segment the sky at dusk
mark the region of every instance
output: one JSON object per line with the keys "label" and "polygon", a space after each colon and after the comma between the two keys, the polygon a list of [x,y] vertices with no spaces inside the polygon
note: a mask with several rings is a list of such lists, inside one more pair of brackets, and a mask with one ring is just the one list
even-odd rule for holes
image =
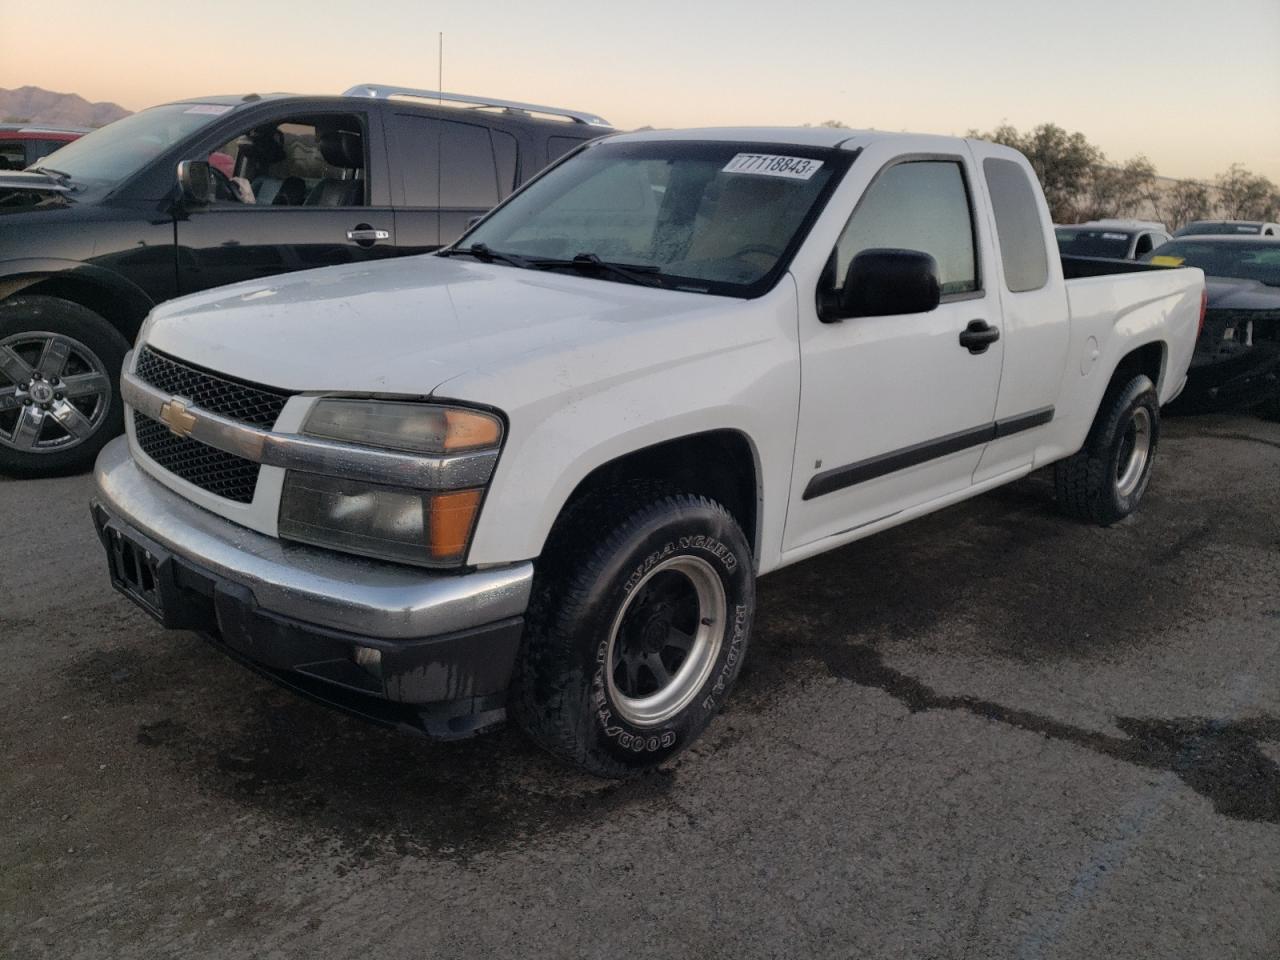
{"label": "sky at dusk", "polygon": [[137,109],[168,100],[208,94],[276,91],[335,94],[359,82],[436,87],[438,33],[444,31],[444,89],[585,109],[602,115],[617,127],[798,124],[837,120],[850,126],[949,134],[1009,122],[1023,129],[1047,121],[1084,133],[1116,161],[1144,152],[1166,176],[1208,178],[1236,161],[1280,183],[1280,0],[1161,0],[1078,0],[1070,4],[1032,0],[883,0],[877,3],[729,0],[570,3],[438,2],[394,0],[178,4],[148,0],[112,3],[65,0],[56,6],[0,0],[0,88],[29,84]]}

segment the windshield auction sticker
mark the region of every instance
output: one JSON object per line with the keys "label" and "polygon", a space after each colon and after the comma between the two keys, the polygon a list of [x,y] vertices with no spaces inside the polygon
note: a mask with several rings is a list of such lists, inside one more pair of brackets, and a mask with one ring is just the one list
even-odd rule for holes
{"label": "windshield auction sticker", "polygon": [[725,173],[762,175],[801,180],[808,180],[822,167],[823,161],[800,157],[747,153],[739,153],[730,160],[721,171]]}

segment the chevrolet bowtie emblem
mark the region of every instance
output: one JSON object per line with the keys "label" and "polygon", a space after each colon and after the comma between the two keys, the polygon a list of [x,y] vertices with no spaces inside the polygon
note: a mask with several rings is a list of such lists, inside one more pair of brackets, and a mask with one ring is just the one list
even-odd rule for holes
{"label": "chevrolet bowtie emblem", "polygon": [[179,400],[174,399],[163,403],[160,412],[160,421],[166,425],[172,433],[180,437],[188,437],[197,423],[197,417],[188,412],[185,404]]}

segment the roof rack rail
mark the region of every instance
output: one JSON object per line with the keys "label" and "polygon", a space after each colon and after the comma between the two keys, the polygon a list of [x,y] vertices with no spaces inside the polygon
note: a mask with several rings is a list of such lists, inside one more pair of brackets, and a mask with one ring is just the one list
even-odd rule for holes
{"label": "roof rack rail", "polygon": [[599,116],[585,112],[550,106],[525,103],[485,97],[379,84],[359,84],[344,91],[343,96],[387,99],[396,95],[466,104],[476,107],[502,108],[507,110],[564,117],[585,125],[609,127],[609,123]]}

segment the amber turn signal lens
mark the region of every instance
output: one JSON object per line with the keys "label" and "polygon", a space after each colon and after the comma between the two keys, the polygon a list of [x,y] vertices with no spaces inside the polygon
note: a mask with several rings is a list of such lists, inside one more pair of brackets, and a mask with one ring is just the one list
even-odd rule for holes
{"label": "amber turn signal lens", "polygon": [[497,446],[501,438],[501,424],[497,419],[489,415],[453,408],[445,409],[446,430],[443,449],[450,452]]}
{"label": "amber turn signal lens", "polygon": [[468,544],[481,501],[482,489],[471,489],[430,495],[428,499],[430,516],[429,529],[431,559],[438,561],[460,560]]}

